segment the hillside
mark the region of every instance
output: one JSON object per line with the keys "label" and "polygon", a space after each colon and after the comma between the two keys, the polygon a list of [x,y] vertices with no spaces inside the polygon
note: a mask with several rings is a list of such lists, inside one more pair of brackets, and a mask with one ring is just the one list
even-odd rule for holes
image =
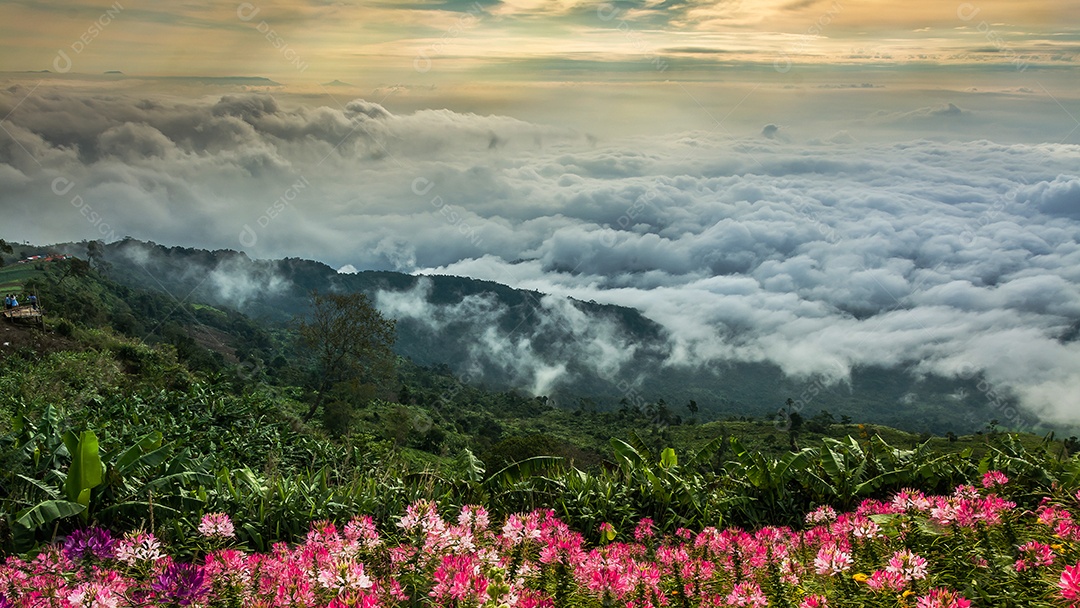
{"label": "hillside", "polygon": [[[776,412],[791,398],[806,417],[825,409],[835,415],[934,434],[973,432],[996,418],[1009,428],[1039,429],[1035,421],[1024,416],[1007,394],[988,395],[980,378],[948,379],[905,370],[870,367],[855,368],[848,384],[829,384],[819,378],[791,378],[771,363],[732,362],[704,367],[666,365],[671,352],[662,328],[633,309],[564,299],[463,277],[439,276],[423,277],[383,271],[342,274],[319,262],[298,259],[252,260],[242,253],[161,246],[129,239],[105,246],[110,278],[127,287],[159,291],[178,301],[201,301],[226,310],[241,311],[272,328],[305,311],[311,290],[367,293],[387,316],[398,319],[397,353],[422,366],[441,366],[468,383],[479,383],[501,390],[514,388],[545,397],[562,407],[573,409],[581,398],[600,410],[617,410],[623,400],[639,410],[661,398],[681,409],[690,400],[697,402],[702,420]],[[71,244],[66,249],[77,254],[85,245]]]}
{"label": "hillside", "polygon": [[[1005,433],[991,424],[975,434],[934,437],[909,433],[822,411],[785,420],[744,414],[706,422],[694,408],[659,399],[637,407],[627,402],[605,409],[584,396],[568,407],[546,397],[464,383],[445,366],[425,367],[399,357],[396,377],[386,385],[329,403],[312,421],[303,420],[314,387],[312,360],[297,345],[293,327],[257,321],[235,310],[119,284],[103,274],[105,263],[74,258],[53,263],[0,268],[0,280],[19,281],[21,289],[38,292],[47,310],[46,331],[6,324],[0,356],[0,462],[4,463],[0,542],[6,550],[24,550],[93,521],[115,529],[154,525],[159,536],[190,552],[193,523],[202,513],[224,511],[235,517],[243,544],[263,550],[276,540],[298,540],[311,519],[343,520],[360,511],[388,523],[418,498],[437,498],[449,505],[481,501],[497,515],[535,508],[553,508],[578,529],[594,531],[603,520],[625,530],[643,516],[654,517],[666,530],[715,522],[792,524],[813,505],[832,504],[841,509],[913,484],[937,492],[974,477],[990,462],[1013,462],[1033,475],[1031,461],[1058,470],[1080,446],[1080,440]],[[100,478],[81,476],[76,467],[101,467]]]}

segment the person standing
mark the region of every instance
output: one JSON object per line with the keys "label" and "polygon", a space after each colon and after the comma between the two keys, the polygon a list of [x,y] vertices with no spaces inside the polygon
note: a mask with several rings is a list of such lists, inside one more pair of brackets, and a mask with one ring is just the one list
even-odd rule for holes
{"label": "person standing", "polygon": [[31,307],[36,310],[38,307],[38,302],[37,297],[34,293],[28,296],[28,302]]}

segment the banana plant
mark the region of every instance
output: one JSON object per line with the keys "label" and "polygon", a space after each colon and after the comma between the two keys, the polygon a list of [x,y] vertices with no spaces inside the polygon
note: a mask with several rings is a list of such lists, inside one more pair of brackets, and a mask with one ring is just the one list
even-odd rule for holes
{"label": "banana plant", "polygon": [[704,518],[707,502],[710,495],[710,484],[694,469],[709,458],[716,447],[711,444],[702,449],[690,459],[687,466],[680,466],[677,454],[673,448],[663,448],[658,457],[650,455],[639,437],[631,433],[629,442],[614,438],[610,442],[616,462],[625,481],[635,491],[640,500],[643,511],[666,521],[671,525],[686,525]]}
{"label": "banana plant", "polygon": [[84,524],[88,521],[92,490],[102,484],[104,468],[100,456],[98,440],[93,431],[86,430],[76,435],[70,431],[63,434],[61,446],[57,446],[57,453],[62,448],[71,458],[66,473],[53,469],[48,477],[57,480],[55,484],[17,473],[17,477],[46,495],[46,499],[20,510],[15,514],[14,539],[16,547],[28,547],[38,531],[60,520],[80,515]]}
{"label": "banana plant", "polygon": [[729,514],[742,524],[757,524],[763,522],[796,522],[805,507],[805,499],[798,491],[799,484],[804,482],[815,452],[808,448],[786,454],[780,458],[772,459],[758,452],[750,451],[735,438],[730,438],[730,446],[734,458],[725,465],[729,482],[733,487],[732,496],[726,503]]}

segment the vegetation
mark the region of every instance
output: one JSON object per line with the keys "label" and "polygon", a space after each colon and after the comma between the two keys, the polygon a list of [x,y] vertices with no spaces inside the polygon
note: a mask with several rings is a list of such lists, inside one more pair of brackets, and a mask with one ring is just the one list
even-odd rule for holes
{"label": "vegetation", "polygon": [[314,291],[311,300],[311,313],[299,321],[298,330],[299,342],[312,352],[316,365],[314,371],[318,378],[315,396],[303,419],[309,422],[329,394],[334,393],[331,401],[325,404],[328,414],[325,418],[328,427],[340,434],[348,430],[355,399],[366,401],[372,397],[377,386],[393,380],[395,357],[391,349],[394,339],[394,322],[383,318],[363,294],[322,294]]}
{"label": "vegetation", "polygon": [[[474,364],[476,336],[491,332],[503,339],[529,346],[538,359],[567,370],[547,396],[562,409],[616,412],[625,405],[639,411],[664,402],[674,425],[679,419],[705,421],[775,414],[788,397],[794,402],[790,409],[809,421],[826,408],[841,422],[844,418],[917,432],[969,434],[982,429],[988,421],[998,417],[1002,429],[1046,432],[1002,390],[995,391],[980,375],[965,379],[916,374],[898,367],[856,366],[850,370],[850,382],[832,383],[819,378],[797,379],[786,376],[778,366],[765,362],[719,363],[704,368],[665,365],[670,347],[664,329],[632,308],[572,300],[557,303],[540,293],[470,278],[440,275],[420,276],[378,270],[345,274],[316,261],[298,259],[253,260],[238,251],[168,247],[126,239],[105,246],[109,278],[128,288],[212,305],[223,311],[235,309],[258,319],[265,328],[310,312],[310,292],[384,294],[408,298],[439,319],[436,332],[430,320],[407,314],[396,321],[395,353],[427,368],[449,363],[447,370],[468,378],[468,384],[484,384],[490,391],[506,391],[520,386],[520,367],[508,361]],[[558,311],[565,305],[567,314],[580,315],[635,347],[624,351],[625,361],[614,370],[598,374],[596,364],[581,354],[587,344]],[[68,244],[68,251],[86,256],[88,243]]]}
{"label": "vegetation", "polygon": [[806,514],[799,527],[681,529],[663,535],[647,517],[624,529],[602,521],[599,541],[593,544],[547,509],[509,515],[493,521],[484,506],[470,505],[446,510],[443,504],[422,500],[408,506],[393,527],[381,527],[367,514],[339,525],[324,521],[313,522],[306,537],[296,547],[278,546],[269,554],[247,553],[237,541],[235,525],[225,513],[208,513],[199,520],[194,561],[190,565],[169,555],[153,531],[137,530],[117,538],[106,528],[79,529],[32,561],[10,560],[0,568],[0,600],[7,606],[29,607],[67,602],[77,606],[162,605],[333,607],[362,606],[498,606],[598,608],[610,606],[786,606],[803,608],[885,606],[936,608],[1063,606],[1080,598],[1080,496],[1059,490],[1044,496],[1036,513],[1018,508],[1010,496],[1028,491],[997,470],[983,474],[980,488],[964,484],[945,496],[905,490],[883,500],[866,500],[849,513],[822,506]]}
{"label": "vegetation", "polygon": [[[425,528],[410,529],[408,512],[445,531],[441,518],[482,506],[494,521],[547,521],[542,543],[505,554],[521,581],[489,560],[479,567],[485,584],[506,594],[506,584],[542,605],[605,605],[615,600],[650,606],[662,595],[686,607],[741,595],[790,606],[820,595],[833,605],[895,605],[903,589],[925,597],[941,586],[987,605],[1055,605],[1055,578],[1080,557],[1075,538],[1055,533],[1029,515],[1051,503],[1076,516],[1075,491],[1080,484],[1079,440],[1003,433],[993,421],[980,434],[931,438],[836,418],[828,412],[697,422],[697,403],[675,406],[659,400],[604,411],[587,400],[559,408],[545,398],[463,384],[444,368],[424,368],[387,354],[394,322],[383,319],[361,298],[318,295],[311,313],[290,326],[261,323],[224,307],[182,302],[116,284],[91,267],[73,273],[71,259],[27,269],[26,265],[2,268],[39,293],[49,312],[47,333],[7,325],[0,364],[0,545],[6,555],[42,553],[70,592],[110,570],[126,581],[123,593],[163,593],[159,577],[194,559],[205,583],[197,588],[222,606],[248,605],[248,596],[227,596],[216,559],[255,560],[242,554],[208,552],[205,517],[227,512],[232,547],[262,553],[278,542],[325,543],[359,514],[374,518],[354,524],[385,541],[353,556],[384,593],[397,581],[413,605],[437,596],[438,570],[449,557],[475,559],[478,553],[447,553],[444,547],[423,558]],[[946,521],[932,509],[976,497],[955,487],[980,482],[989,470],[1009,477],[982,492],[1011,502],[983,525]],[[126,542],[165,542],[172,557],[136,565],[113,553],[73,552],[69,544],[106,531],[119,535],[141,529]],[[929,578],[901,582],[877,575],[892,595],[877,596],[867,582],[903,549],[929,559]],[[705,552],[694,538],[748,539],[745,550],[790,551],[793,583],[773,558],[758,567],[730,545]],[[585,562],[557,556],[568,546],[580,548],[575,558],[649,575],[596,586],[578,577]],[[690,598],[664,556],[684,553],[714,573]],[[816,562],[830,537],[849,556],[838,579],[821,573]],[[474,542],[498,552],[510,550],[479,518],[467,516]],[[906,487],[940,497],[910,508],[882,507]],[[1017,569],[1018,559],[1045,559],[1043,545],[1051,548],[1054,568]],[[825,507],[851,515],[836,522],[805,522]],[[841,523],[872,520],[877,532],[864,539]],[[493,596],[480,594],[456,605],[483,604]],[[415,548],[410,565],[389,558]],[[10,560],[9,572],[40,567]],[[964,562],[973,551],[986,565]]]}

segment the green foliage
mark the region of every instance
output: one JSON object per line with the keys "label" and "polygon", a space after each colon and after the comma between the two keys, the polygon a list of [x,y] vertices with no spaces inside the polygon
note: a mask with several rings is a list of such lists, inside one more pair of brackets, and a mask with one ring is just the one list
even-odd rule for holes
{"label": "green foliage", "polygon": [[366,402],[364,391],[370,385],[380,386],[390,381],[394,376],[395,357],[391,348],[395,338],[394,321],[385,319],[371,304],[365,295],[357,293],[343,294],[312,292],[311,297],[311,312],[297,322],[299,342],[308,349],[315,363],[315,373],[318,379],[315,385],[316,395],[303,419],[310,420],[332,390],[345,399],[355,398]]}
{"label": "green foliage", "polygon": [[85,508],[89,507],[91,490],[102,484],[104,468],[100,457],[98,439],[93,431],[83,431],[77,435],[68,430],[63,437],[64,443],[71,458],[71,463],[65,481],[65,489],[68,500],[77,503]]}
{"label": "green foliage", "polygon": [[[652,517],[664,531],[720,525],[799,524],[804,513],[819,505],[847,508],[908,486],[941,493],[994,467],[1015,479],[1012,499],[1028,506],[1045,489],[1080,486],[1080,465],[1072,443],[1008,434],[924,439],[892,429],[838,423],[827,411],[807,419],[791,410],[787,429],[749,417],[684,425],[662,399],[610,412],[584,401],[576,411],[561,409],[545,398],[463,384],[445,368],[423,368],[400,359],[393,377],[360,351],[326,350],[352,359],[341,365],[328,358],[318,369],[332,373],[310,376],[311,361],[288,352],[298,333],[285,327],[263,326],[227,308],[181,304],[114,284],[94,273],[63,278],[64,268],[42,270],[57,312],[49,326],[69,337],[58,350],[26,351],[0,360],[0,412],[6,417],[0,444],[0,478],[4,549],[23,551],[88,521],[117,529],[144,527],[194,553],[191,532],[204,512],[223,511],[233,515],[241,542],[258,550],[305,535],[310,520],[344,521],[361,512],[387,523],[417,499],[437,499],[447,510],[480,501],[497,515],[550,507],[575,528],[598,535],[601,522],[627,531],[643,517]],[[354,332],[378,328],[375,342],[388,346],[393,323],[367,314]],[[322,417],[303,422],[314,401]],[[146,341],[131,338],[134,330],[145,331]]]}

